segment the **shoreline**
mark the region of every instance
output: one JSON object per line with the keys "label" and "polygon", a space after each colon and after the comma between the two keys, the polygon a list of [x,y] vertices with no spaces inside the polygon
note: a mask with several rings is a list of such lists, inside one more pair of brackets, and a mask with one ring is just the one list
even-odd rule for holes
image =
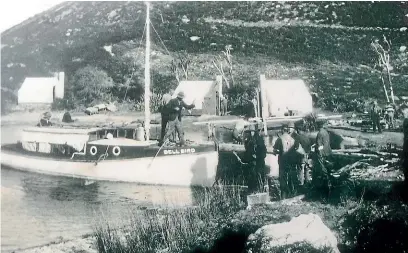
{"label": "shoreline", "polygon": [[80,237],[72,239],[65,240],[63,239],[59,241],[55,241],[45,244],[30,247],[22,249],[11,250],[6,252],[17,253],[61,253],[65,252],[98,253],[94,244],[96,239],[93,234],[85,234]]}

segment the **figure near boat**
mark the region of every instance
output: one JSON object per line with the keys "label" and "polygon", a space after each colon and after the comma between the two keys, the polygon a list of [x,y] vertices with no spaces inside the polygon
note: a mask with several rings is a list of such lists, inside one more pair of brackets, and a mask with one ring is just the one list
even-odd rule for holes
{"label": "figure near boat", "polygon": [[194,101],[190,106],[184,102],[185,95],[183,91],[180,91],[177,95],[177,97],[169,100],[163,107],[162,112],[161,138],[159,142],[159,146],[161,146],[169,140],[170,136],[176,132],[180,140],[180,146],[185,145],[184,133],[182,123],[182,109],[184,108],[188,110],[195,108]]}

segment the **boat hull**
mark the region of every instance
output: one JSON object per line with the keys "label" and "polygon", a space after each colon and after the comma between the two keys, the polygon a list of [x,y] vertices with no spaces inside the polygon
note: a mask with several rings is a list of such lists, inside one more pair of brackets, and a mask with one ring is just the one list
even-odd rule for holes
{"label": "boat hull", "polygon": [[218,162],[218,155],[217,151],[213,151],[196,153],[173,156],[163,156],[116,160],[103,160],[98,163],[91,161],[79,161],[63,159],[62,160],[43,157],[30,156],[13,151],[6,150],[2,150],[1,157],[1,165],[24,171],[34,172],[52,175],[63,176],[93,180],[132,182],[146,184],[184,186],[212,186],[215,180]]}

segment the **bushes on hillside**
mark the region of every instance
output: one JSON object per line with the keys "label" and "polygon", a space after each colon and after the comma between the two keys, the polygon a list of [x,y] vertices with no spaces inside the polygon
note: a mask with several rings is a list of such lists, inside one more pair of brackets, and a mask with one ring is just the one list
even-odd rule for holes
{"label": "bushes on hillside", "polygon": [[112,78],[108,76],[106,72],[95,67],[91,66],[87,66],[87,67],[80,69],[74,74],[72,82],[75,84],[74,89],[75,94],[77,94],[77,99],[87,105],[97,99],[107,99],[110,95],[109,91],[114,85]]}

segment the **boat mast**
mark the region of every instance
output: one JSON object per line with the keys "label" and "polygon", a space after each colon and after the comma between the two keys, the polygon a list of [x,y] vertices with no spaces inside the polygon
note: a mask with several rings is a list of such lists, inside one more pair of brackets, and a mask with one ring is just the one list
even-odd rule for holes
{"label": "boat mast", "polygon": [[145,106],[145,126],[144,124],[145,129],[146,141],[149,141],[150,133],[150,12],[150,3],[146,2],[146,42],[145,63],[145,92],[144,96]]}

